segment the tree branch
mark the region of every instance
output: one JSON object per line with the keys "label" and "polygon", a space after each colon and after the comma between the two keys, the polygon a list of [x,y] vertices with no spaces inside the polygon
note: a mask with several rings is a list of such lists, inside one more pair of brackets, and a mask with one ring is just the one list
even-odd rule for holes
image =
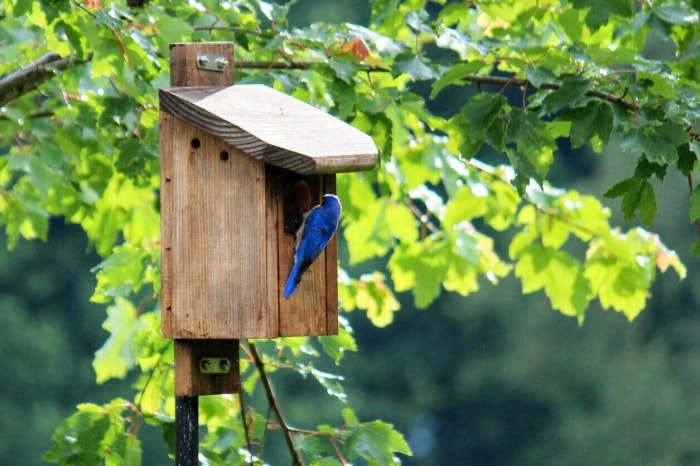
{"label": "tree branch", "polygon": [[[290,62],[270,61],[266,62],[260,61],[243,61],[236,64],[238,68],[245,69],[309,69],[312,65],[322,64],[322,62]],[[502,86],[528,87],[539,88],[532,84],[529,80],[507,77],[470,75],[463,78],[464,81],[471,82],[478,84],[489,84]],[[597,90],[591,90],[586,93],[587,96],[596,98],[613,103],[621,107],[634,112],[638,110],[637,105],[624,99],[626,93],[619,97],[613,94]],[[561,88],[561,83],[545,82],[540,85],[539,89],[557,90]],[[368,66],[360,68],[366,71],[377,72],[388,72],[387,68]]]}
{"label": "tree branch", "polygon": [[[480,84],[487,84],[500,85],[505,87],[509,86],[524,87],[536,87],[529,80],[504,77],[490,76],[470,75],[463,78],[464,81]],[[638,111],[638,105],[624,100],[625,95],[619,97],[613,94],[597,90],[589,90],[585,95],[607,101],[611,102],[621,107],[634,112]],[[537,88],[542,89],[557,90],[561,88],[561,83],[552,83],[544,82]]]}
{"label": "tree branch", "polygon": [[84,60],[73,57],[62,57],[54,52],[49,52],[32,63],[0,79],[0,107],[14,100],[22,95],[32,91],[56,75],[56,71],[62,71],[72,66],[85,63],[93,58],[91,54]]}
{"label": "tree branch", "polygon": [[249,348],[254,362],[259,373],[261,381],[265,391],[270,408],[272,409],[279,422],[289,451],[292,458],[292,465],[299,466],[302,464],[299,454],[294,447],[291,430],[283,416],[279,407],[273,388],[265,370],[264,365],[260,356],[254,343],[248,341]]}

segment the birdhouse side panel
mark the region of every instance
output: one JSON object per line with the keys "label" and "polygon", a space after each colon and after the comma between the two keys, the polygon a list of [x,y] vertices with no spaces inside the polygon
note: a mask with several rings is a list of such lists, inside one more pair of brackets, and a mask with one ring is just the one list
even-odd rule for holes
{"label": "birdhouse side panel", "polygon": [[173,121],[175,117],[161,111],[160,116],[161,177],[160,198],[161,228],[161,289],[162,335],[167,338],[173,338],[172,325],[172,229],[173,223],[172,216],[173,196],[172,192],[173,160],[172,150],[175,139],[175,132],[178,125]]}
{"label": "birdhouse side panel", "polygon": [[232,146],[177,118],[171,118],[176,127],[173,133],[170,187],[172,196],[170,210],[170,247],[169,280],[171,308],[171,335],[176,338],[194,339],[265,337],[277,334],[276,313],[271,319],[265,298],[268,292],[266,279],[267,259],[265,252],[265,178],[264,164],[251,158]]}
{"label": "birdhouse side panel", "polygon": [[285,299],[282,293],[282,288],[293,266],[296,241],[293,233],[301,222],[299,215],[305,210],[300,207],[298,186],[302,184],[308,187],[310,197],[308,201],[310,206],[319,205],[323,194],[335,194],[335,175],[325,175],[303,176],[284,170],[277,169],[282,175],[282,184],[285,195],[284,201],[278,213],[280,224],[287,228],[280,228],[279,253],[279,273],[281,278],[279,286],[279,328],[280,336],[299,336],[337,334],[337,317],[338,309],[337,286],[337,240],[336,236],[329,242],[324,251],[307,270],[302,277],[296,291],[289,299]]}

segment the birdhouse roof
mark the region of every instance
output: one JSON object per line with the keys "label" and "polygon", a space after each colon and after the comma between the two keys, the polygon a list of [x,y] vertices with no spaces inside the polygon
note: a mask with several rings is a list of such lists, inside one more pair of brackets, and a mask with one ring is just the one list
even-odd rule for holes
{"label": "birdhouse roof", "polygon": [[240,84],[226,87],[184,87],[159,90],[161,110],[176,116],[235,146],[254,158],[304,175],[369,170],[376,165],[378,152],[372,138],[361,131],[323,111],[290,96],[263,85],[253,84]]}

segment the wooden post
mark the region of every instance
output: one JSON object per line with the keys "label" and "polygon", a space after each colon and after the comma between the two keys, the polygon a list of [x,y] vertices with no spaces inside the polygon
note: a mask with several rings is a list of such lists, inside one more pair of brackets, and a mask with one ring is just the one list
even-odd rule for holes
{"label": "wooden post", "polygon": [[[176,400],[175,437],[175,462],[177,466],[198,466],[198,401],[199,387],[191,387],[192,380],[200,382],[211,393],[233,392],[237,390],[239,385],[238,366],[238,340],[221,341],[181,340],[175,339]],[[233,43],[188,43],[186,44],[172,44],[170,48],[171,87],[204,86],[226,86],[234,83]],[[200,377],[199,362],[203,356],[227,359],[230,366],[229,373]],[[172,215],[167,171],[172,169],[166,160],[162,169],[165,173],[162,194],[168,201],[164,203],[166,211],[161,214],[167,216]],[[214,57],[222,57],[226,64],[215,70],[201,69],[201,56],[206,56],[209,61]],[[163,329],[170,329],[171,314],[168,303],[163,302]],[[161,145],[167,144],[176,125],[163,125],[170,129],[161,132]],[[170,232],[162,232],[166,243],[161,245],[166,255],[170,250]],[[172,270],[162,270],[166,280],[172,275]],[[170,117],[161,111],[161,121]]]}

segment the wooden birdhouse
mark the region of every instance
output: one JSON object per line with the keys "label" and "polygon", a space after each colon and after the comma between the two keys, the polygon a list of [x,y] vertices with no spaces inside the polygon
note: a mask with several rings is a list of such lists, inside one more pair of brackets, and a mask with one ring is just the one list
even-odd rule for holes
{"label": "wooden birdhouse", "polygon": [[[335,173],[371,169],[376,165],[377,149],[369,136],[322,111],[285,94],[262,85],[233,83],[232,44],[213,43],[209,44],[176,44],[171,47],[171,88],[160,90],[161,159],[162,295],[163,336],[188,344],[180,346],[187,380],[176,385],[176,394],[195,394],[230,392],[230,383],[212,382],[208,388],[196,388],[213,364],[231,365],[231,359],[217,356],[220,346],[233,358],[232,339],[337,334],[338,327],[337,266],[337,235],[304,275],[295,294],[286,300],[281,292],[294,262],[295,233],[309,207],[319,204],[324,193],[335,193]],[[176,373],[179,350],[176,344]]]}

